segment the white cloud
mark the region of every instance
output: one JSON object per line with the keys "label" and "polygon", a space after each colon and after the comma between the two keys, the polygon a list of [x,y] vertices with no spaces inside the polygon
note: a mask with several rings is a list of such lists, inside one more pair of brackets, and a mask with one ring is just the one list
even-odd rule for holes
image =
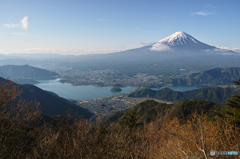
{"label": "white cloud", "polygon": [[235,49],[231,49],[234,51],[240,53],[240,48],[233,48]]}
{"label": "white cloud", "polygon": [[240,53],[240,48],[233,48],[233,49],[226,47],[216,47],[220,49],[228,50]]}
{"label": "white cloud", "polygon": [[25,17],[21,20],[22,28],[26,30],[27,28],[28,30],[28,22],[29,24],[28,20],[28,16],[23,16]]}
{"label": "white cloud", "polygon": [[170,47],[161,43],[155,43],[150,50],[153,51],[166,51],[170,50]]}
{"label": "white cloud", "polygon": [[19,32],[21,33],[11,33],[11,34],[20,36],[27,35],[24,33]]}
{"label": "white cloud", "polygon": [[11,28],[19,27],[19,24],[15,24],[11,23],[13,24],[3,24],[4,27]]}
{"label": "white cloud", "polygon": [[213,13],[202,11],[198,12],[195,12],[190,15],[198,15],[205,16],[215,14]]}
{"label": "white cloud", "polygon": [[29,24],[28,20],[28,16],[24,16],[22,20],[21,21],[20,20],[21,24],[12,24],[14,23],[10,24],[2,24],[3,26],[9,28],[13,28],[20,27],[26,30],[28,29],[28,24]]}

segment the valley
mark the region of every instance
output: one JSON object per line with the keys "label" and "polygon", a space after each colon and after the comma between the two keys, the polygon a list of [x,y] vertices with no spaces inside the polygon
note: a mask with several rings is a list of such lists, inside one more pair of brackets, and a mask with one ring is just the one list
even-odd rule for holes
{"label": "valley", "polygon": [[134,98],[130,97],[130,99],[127,94],[118,94],[113,96],[102,98],[100,98],[92,100],[71,100],[69,101],[73,102],[83,108],[85,108],[89,110],[91,112],[95,114],[95,118],[98,120],[100,120],[103,118],[115,113],[115,112],[129,109],[142,102],[146,100],[153,100],[159,103],[166,103],[170,104],[174,103],[170,101],[169,102],[157,99],[142,97],[144,98]]}

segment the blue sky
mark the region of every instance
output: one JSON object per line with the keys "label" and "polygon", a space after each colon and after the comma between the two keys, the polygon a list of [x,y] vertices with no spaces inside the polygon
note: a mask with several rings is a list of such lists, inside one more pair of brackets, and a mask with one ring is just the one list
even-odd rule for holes
{"label": "blue sky", "polygon": [[215,46],[235,49],[240,48],[240,0],[20,0],[0,0],[0,53],[48,53],[71,54],[106,53],[141,47],[147,44],[158,41],[178,31],[183,31],[191,35],[202,42]]}

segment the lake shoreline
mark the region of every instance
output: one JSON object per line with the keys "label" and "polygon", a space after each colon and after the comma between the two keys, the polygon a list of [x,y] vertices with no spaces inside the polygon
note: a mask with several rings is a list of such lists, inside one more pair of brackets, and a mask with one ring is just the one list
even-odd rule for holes
{"label": "lake shoreline", "polygon": [[[61,97],[68,99],[79,100],[89,100],[107,97],[119,94],[127,94],[137,88],[142,88],[140,87],[131,87],[133,86],[119,87],[123,90],[120,92],[112,92],[110,91],[112,87],[107,86],[97,87],[93,85],[74,86],[68,83],[64,83],[58,82],[62,79],[58,78],[54,80],[38,80],[39,83],[34,85],[44,90],[46,90],[54,93]],[[179,91],[182,92],[197,89],[210,87],[214,87],[212,86],[204,86],[198,85],[190,86],[192,85],[189,85],[185,86],[167,86],[159,88],[153,87],[149,89],[158,90],[165,88],[169,88],[175,91]]]}
{"label": "lake shoreline", "polygon": [[[145,88],[151,88],[149,89],[154,88],[154,89],[159,88],[159,89],[162,88],[171,87],[186,86],[186,87],[191,86],[200,86],[205,87],[206,85],[206,89],[208,87],[218,87],[227,88],[225,87],[235,88],[235,85],[231,84],[232,85],[215,85],[207,84],[191,85],[174,85],[170,84],[168,85],[154,86],[134,85],[123,85],[119,84],[122,86],[116,86],[122,88],[126,87],[130,87]],[[76,85],[68,82],[64,82],[60,80],[59,81],[60,83],[71,84],[73,86],[88,86],[103,87],[117,87],[114,85],[107,85],[91,84],[86,85],[84,84],[78,84]]]}

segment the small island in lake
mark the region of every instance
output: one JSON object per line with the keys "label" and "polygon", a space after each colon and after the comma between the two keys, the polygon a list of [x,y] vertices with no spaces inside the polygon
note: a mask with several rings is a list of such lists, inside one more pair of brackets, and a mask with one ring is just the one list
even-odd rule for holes
{"label": "small island in lake", "polygon": [[109,90],[112,92],[121,92],[122,90],[122,89],[118,87],[114,87]]}

